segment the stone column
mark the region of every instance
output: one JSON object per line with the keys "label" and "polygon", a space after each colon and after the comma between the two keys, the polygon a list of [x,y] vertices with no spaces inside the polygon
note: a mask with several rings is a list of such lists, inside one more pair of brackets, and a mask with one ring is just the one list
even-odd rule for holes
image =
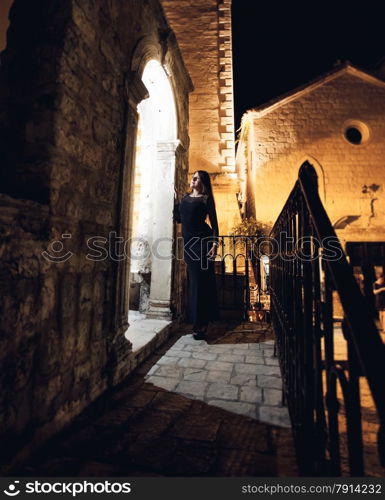
{"label": "stone column", "polygon": [[151,318],[170,320],[172,319],[171,308],[171,284],[173,260],[172,256],[173,248],[173,221],[172,217],[173,205],[173,190],[175,175],[175,154],[179,141],[171,141],[167,142],[158,142],[157,147],[157,162],[155,178],[153,180],[156,187],[154,205],[154,222],[152,252],[152,269],[149,308],[146,317]]}
{"label": "stone column", "polygon": [[[137,106],[141,101],[149,96],[148,92],[140,77],[135,73],[130,73],[127,78],[126,82],[127,108],[126,112],[125,143],[124,155],[121,168],[122,168],[120,188],[120,194],[118,211],[119,215],[118,232],[118,236],[123,237],[126,242],[130,239],[132,227],[133,193],[135,169],[135,160],[136,142],[138,122],[138,115]],[[117,262],[117,272],[115,302],[115,320],[113,336],[116,338],[121,335],[123,338],[124,332],[128,329],[129,292],[130,246],[126,243],[124,247],[125,258]]]}

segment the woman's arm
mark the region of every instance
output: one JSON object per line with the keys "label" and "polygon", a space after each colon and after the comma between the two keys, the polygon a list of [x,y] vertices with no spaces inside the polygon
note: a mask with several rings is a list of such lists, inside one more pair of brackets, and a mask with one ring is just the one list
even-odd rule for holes
{"label": "woman's arm", "polygon": [[174,202],[173,214],[173,218],[174,222],[181,223],[181,220],[179,208],[180,204]]}
{"label": "woman's arm", "polygon": [[217,246],[219,244],[218,241],[219,231],[217,217],[214,199],[210,196],[207,201],[207,205],[208,213],[209,218],[211,227],[213,230],[213,236],[214,242]]}
{"label": "woman's arm", "polygon": [[382,288],[373,289],[373,293],[376,295],[385,291],[385,287],[380,287]]}
{"label": "woman's arm", "polygon": [[176,188],[174,188],[174,198],[173,217],[173,221],[179,223],[181,223],[181,220],[179,208],[180,204],[179,201],[179,197]]}

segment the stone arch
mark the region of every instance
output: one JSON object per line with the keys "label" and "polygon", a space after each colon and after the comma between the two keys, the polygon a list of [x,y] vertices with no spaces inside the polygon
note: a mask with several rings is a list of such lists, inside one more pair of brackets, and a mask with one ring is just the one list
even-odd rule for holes
{"label": "stone arch", "polygon": [[163,52],[163,48],[159,42],[155,37],[151,36],[143,36],[137,43],[133,51],[130,68],[131,71],[136,73],[141,79],[145,68],[147,64],[150,60],[156,60],[161,63],[164,58]]}
{"label": "stone arch", "polygon": [[[145,68],[149,61],[157,61],[162,67],[168,80],[174,101],[174,112],[175,133],[167,137],[158,137],[156,149],[157,165],[168,164],[168,172],[179,170],[187,172],[187,152],[189,140],[185,110],[186,103],[180,97],[181,88],[186,96],[193,88],[192,83],[182,60],[175,36],[168,27],[164,26],[151,34],[143,36],[137,41],[131,53],[126,79],[126,90],[129,107],[128,112],[129,117],[127,132],[128,141],[126,145],[127,152],[133,152],[126,155],[125,166],[125,178],[120,211],[123,228],[127,235],[132,236],[135,230],[133,221],[135,207],[133,202],[135,185],[135,158],[138,145],[137,140],[139,121],[138,107],[145,101],[151,96],[142,79]],[[181,289],[181,274],[178,263],[174,266],[172,278],[170,274],[171,260],[165,270],[164,265],[154,266],[155,275],[151,274],[150,281],[151,285],[147,291],[151,296],[148,302],[147,317],[171,319],[171,282],[177,282]],[[119,304],[122,324],[129,325],[127,321],[129,313],[130,296],[138,296],[138,286],[134,281],[130,282],[129,262],[124,265],[120,275],[119,286],[121,290]],[[162,228],[159,224],[154,227],[154,234],[158,231],[163,236],[165,232],[172,238],[172,216],[173,188],[175,181],[175,173],[168,180],[169,191],[164,197],[160,206],[165,213],[169,212]],[[131,248],[129,244],[128,255],[130,257]],[[157,190],[157,196],[161,196],[161,191]],[[161,172],[161,167],[156,171]],[[129,330],[126,337],[129,338]]]}
{"label": "stone arch", "polygon": [[[175,36],[169,28],[158,32],[158,38],[151,36],[145,36],[140,39],[136,45],[133,51],[130,69],[131,74],[136,75],[137,78],[141,79],[145,68],[148,62],[152,60],[156,60],[160,63],[168,77],[174,96],[176,93],[176,85],[175,76],[171,67],[173,62],[172,51],[178,47]],[[181,111],[178,106],[175,106],[176,118],[178,129],[178,138],[185,148],[188,148],[189,139],[189,135],[184,135],[179,126],[180,122],[180,115]],[[186,86],[189,92],[194,89],[188,73],[183,74],[183,68],[180,68]]]}
{"label": "stone arch", "polygon": [[[170,305],[171,301],[172,243],[173,230],[171,216],[175,174],[175,153],[178,143],[177,132],[178,128],[174,92],[172,85],[159,59],[150,58],[155,54],[160,55],[160,51],[150,43],[135,61],[136,68],[141,74],[141,79],[149,95],[138,104],[138,121],[135,168],[133,187],[134,200],[132,210],[131,234],[133,241],[131,248],[130,276],[133,281],[131,289],[136,294],[130,298],[136,302],[135,307],[142,312],[146,312],[148,317],[171,319]],[[165,252],[170,256],[168,260],[160,257],[157,251],[160,243],[162,247],[162,256]],[[139,258],[142,250],[144,258]]]}

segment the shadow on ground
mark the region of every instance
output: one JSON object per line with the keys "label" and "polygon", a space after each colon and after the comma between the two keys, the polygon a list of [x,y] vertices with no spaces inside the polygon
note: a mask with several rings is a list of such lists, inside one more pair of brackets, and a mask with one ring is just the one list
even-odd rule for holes
{"label": "shadow on ground", "polygon": [[[101,397],[76,419],[71,426],[51,440],[22,466],[11,472],[15,476],[89,476],[153,476],[207,476],[211,477],[232,476],[297,476],[291,429],[261,423],[255,420],[158,387],[145,381],[145,376],[151,368],[189,330],[183,327],[113,391]],[[208,343],[218,344],[266,341],[272,338],[272,332],[268,325],[255,327],[254,333],[241,325],[218,324],[211,331]]]}

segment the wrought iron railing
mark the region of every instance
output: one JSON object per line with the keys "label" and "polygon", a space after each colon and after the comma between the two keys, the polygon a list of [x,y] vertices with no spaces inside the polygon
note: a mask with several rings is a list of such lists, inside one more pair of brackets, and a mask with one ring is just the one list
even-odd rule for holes
{"label": "wrought iron railing", "polygon": [[[285,397],[292,423],[299,468],[302,475],[346,475],[361,476],[365,474],[364,462],[361,402],[361,382],[366,380],[374,403],[372,408],[377,414],[377,456],[380,469],[385,465],[384,427],[385,421],[385,348],[374,322],[372,312],[361,292],[318,194],[316,172],[306,161],[300,169],[299,177],[271,232],[274,243],[270,261],[270,283],[272,322],[277,338],[277,347],[284,385]],[[338,331],[333,313],[338,301],[343,312],[342,332]],[[346,347],[343,356],[335,351],[338,342]]]}
{"label": "wrought iron railing", "polygon": [[385,273],[385,242],[378,241],[374,242],[354,241],[356,242],[347,242],[346,249],[347,254],[357,282],[363,295],[365,296],[368,307],[372,311],[373,317],[378,318],[378,311],[376,310],[375,297],[373,293],[373,284],[379,273]]}
{"label": "wrought iron railing", "polygon": [[[268,312],[269,306],[266,300],[266,291],[262,285],[261,281],[260,264],[259,238],[255,235],[222,235],[218,237],[220,243],[217,258],[215,264],[217,279],[218,296],[220,309],[225,312],[231,312],[238,313],[243,320],[249,320],[256,316],[258,311]],[[269,319],[266,313],[263,317]]]}

